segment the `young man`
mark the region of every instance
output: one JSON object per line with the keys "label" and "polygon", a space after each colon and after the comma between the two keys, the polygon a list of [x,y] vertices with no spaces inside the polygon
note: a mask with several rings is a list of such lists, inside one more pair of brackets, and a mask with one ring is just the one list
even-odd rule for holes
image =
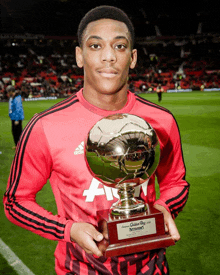
{"label": "young man", "polygon": [[[114,189],[103,186],[92,177],[86,166],[83,149],[84,142],[89,131],[98,120],[107,115],[118,113],[129,113],[140,116],[147,120],[156,131],[160,141],[161,151],[161,159],[156,171],[161,193],[160,197],[156,202],[155,189],[155,175],[151,177],[147,186],[141,188],[139,196],[147,202],[154,203],[154,207],[163,211],[167,230],[176,242],[180,239],[174,220],[185,204],[187,199],[189,186],[185,179],[185,169],[182,154],[179,133],[176,123],[170,112],[127,91],[127,82],[129,70],[135,67],[138,52],[133,48],[134,40],[134,33],[132,24],[124,12],[114,7],[100,6],[87,13],[80,23],[78,30],[79,47],[76,48],[76,58],[78,66],[84,68],[84,87],[75,95],[57,104],[52,108],[33,117],[23,132],[12,167],[4,200],[6,216],[14,223],[42,236],[58,242],[55,254],[57,274],[168,274],[168,266],[166,261],[164,249],[118,257],[105,258],[97,246],[97,242],[108,238],[106,230],[102,232],[97,231],[97,222],[96,211],[110,208],[113,202],[117,201],[117,195]],[[58,216],[48,212],[36,203],[35,196],[49,179],[55,196],[58,210]]]}
{"label": "young man", "polygon": [[12,126],[12,133],[15,145],[16,146],[11,148],[15,149],[18,143],[20,136],[22,132],[22,122],[24,119],[24,113],[22,104],[22,100],[21,96],[19,92],[15,90],[14,86],[9,85],[7,90],[9,97],[9,116],[11,120]]}

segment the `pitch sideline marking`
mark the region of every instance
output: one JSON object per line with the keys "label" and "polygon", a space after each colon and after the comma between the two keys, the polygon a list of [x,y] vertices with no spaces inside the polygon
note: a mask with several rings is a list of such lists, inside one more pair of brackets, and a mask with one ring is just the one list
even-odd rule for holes
{"label": "pitch sideline marking", "polygon": [[23,263],[9,247],[3,242],[1,238],[0,239],[0,253],[5,259],[8,263],[18,274],[19,275],[34,275],[34,273]]}

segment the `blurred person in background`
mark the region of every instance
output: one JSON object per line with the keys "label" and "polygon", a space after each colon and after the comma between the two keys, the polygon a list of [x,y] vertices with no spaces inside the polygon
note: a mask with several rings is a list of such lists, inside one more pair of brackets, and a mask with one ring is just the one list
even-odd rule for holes
{"label": "blurred person in background", "polygon": [[159,103],[162,99],[162,94],[164,91],[163,86],[162,88],[161,84],[159,84],[156,90],[158,97],[158,99]]}
{"label": "blurred person in background", "polygon": [[7,90],[9,98],[9,116],[11,120],[12,128],[12,133],[15,145],[11,148],[15,150],[22,132],[22,120],[24,120],[24,112],[22,103],[22,99],[20,94],[18,90],[15,90],[15,87],[11,85],[7,87]]}

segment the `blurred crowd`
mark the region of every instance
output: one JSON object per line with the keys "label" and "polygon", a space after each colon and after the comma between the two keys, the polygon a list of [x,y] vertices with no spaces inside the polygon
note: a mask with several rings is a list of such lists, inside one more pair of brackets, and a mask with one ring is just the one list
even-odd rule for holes
{"label": "blurred crowd", "polygon": [[[76,66],[75,57],[75,51],[76,41],[70,39],[66,40],[58,39],[37,39],[33,40],[19,39],[8,39],[1,42],[0,63],[0,101],[8,100],[7,89],[12,84],[21,94],[22,98],[43,97],[53,96],[60,97],[66,97],[78,91],[83,85],[83,71]],[[135,69],[130,72],[129,84],[131,92],[140,93],[155,93],[159,85],[165,91],[172,89],[182,89],[203,90],[206,88],[220,88],[220,63],[219,40],[217,44],[212,38],[203,40],[177,43],[177,41],[162,41],[155,43],[145,43],[145,41],[141,41],[135,46],[138,50],[138,63]]]}

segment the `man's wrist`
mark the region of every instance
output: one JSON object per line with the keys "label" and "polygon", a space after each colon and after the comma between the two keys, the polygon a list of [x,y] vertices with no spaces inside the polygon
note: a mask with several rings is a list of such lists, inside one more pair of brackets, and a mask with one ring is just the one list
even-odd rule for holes
{"label": "man's wrist", "polygon": [[[155,202],[153,206],[156,208],[159,207],[157,208],[164,207],[160,209],[165,210],[163,209],[165,209],[171,214],[170,210],[168,206],[165,202],[160,199],[159,199],[156,201]],[[159,208],[158,210],[161,211]]]}
{"label": "man's wrist", "polygon": [[70,220],[66,223],[66,225],[64,231],[64,240],[67,242],[72,242],[71,237],[71,230],[72,226],[74,223],[74,221]]}

